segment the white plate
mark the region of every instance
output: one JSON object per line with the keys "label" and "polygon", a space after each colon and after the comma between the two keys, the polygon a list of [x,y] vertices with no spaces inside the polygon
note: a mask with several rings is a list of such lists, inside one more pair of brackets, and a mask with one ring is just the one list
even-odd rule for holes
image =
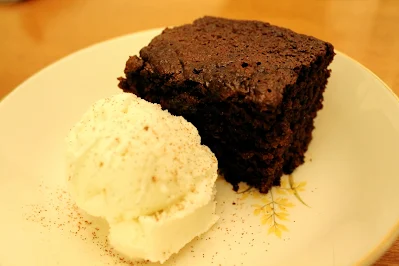
{"label": "white plate", "polygon": [[[289,177],[284,177],[283,189],[273,188],[272,194],[262,195],[252,192],[236,194],[223,179],[218,180],[218,209],[221,219],[208,233],[188,244],[179,254],[172,257],[165,265],[325,265],[337,265],[370,264],[384,252],[399,233],[399,180],[398,176],[399,126],[399,102],[386,85],[366,69],[345,55],[338,53],[331,66],[332,74],[325,96],[325,106],[317,118],[314,138],[306,155],[306,163],[294,172],[290,186]],[[161,31],[153,30],[114,39],[82,50],[48,67],[28,80],[3,100],[0,106],[0,206],[1,213],[0,240],[0,265],[132,265],[108,247],[106,241],[107,225],[90,217],[76,209],[64,189],[63,140],[68,130],[91,104],[98,99],[119,92],[116,78],[121,76],[128,56],[136,53]]]}

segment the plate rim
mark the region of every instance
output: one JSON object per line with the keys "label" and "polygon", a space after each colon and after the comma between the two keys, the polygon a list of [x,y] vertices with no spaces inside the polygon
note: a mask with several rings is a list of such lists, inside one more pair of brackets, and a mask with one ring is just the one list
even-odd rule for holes
{"label": "plate rim", "polygon": [[[131,37],[134,35],[141,35],[154,33],[154,38],[156,33],[160,33],[165,29],[172,26],[164,26],[166,27],[149,28],[110,38],[86,46],[72,52],[58,59],[43,67],[23,81],[0,99],[0,110],[6,106],[8,102],[13,100],[23,89],[25,85],[38,76],[47,71],[55,66],[73,58],[81,53],[85,53],[86,51],[105,44],[123,40]],[[388,230],[388,232],[381,241],[374,246],[374,248],[370,249],[367,254],[358,260],[354,265],[368,265],[374,263],[382,257],[393,245],[395,241],[399,240],[399,219],[395,225]],[[396,101],[399,105],[399,96],[378,76],[372,71],[361,63],[338,49],[334,48],[334,52],[339,55],[354,63],[375,78]]]}

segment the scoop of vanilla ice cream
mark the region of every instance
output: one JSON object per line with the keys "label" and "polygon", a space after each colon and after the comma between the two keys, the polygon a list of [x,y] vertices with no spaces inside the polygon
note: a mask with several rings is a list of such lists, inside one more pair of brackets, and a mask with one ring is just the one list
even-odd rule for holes
{"label": "scoop of vanilla ice cream", "polygon": [[126,220],[110,223],[110,229],[109,238],[110,242],[117,250],[133,259],[142,258],[155,262],[164,262],[173,254],[178,252],[181,248],[195,237],[205,233],[219,219],[215,213],[216,203],[214,199],[216,190],[207,180],[202,180],[195,191],[189,194],[179,203],[171,206],[163,211],[150,216],[141,216],[137,219],[130,220]]}
{"label": "scoop of vanilla ice cream", "polygon": [[[195,127],[183,118],[172,115],[157,105],[148,102],[128,93],[122,93],[96,102],[83,116],[81,120],[73,127],[67,137],[67,154],[68,184],[71,195],[77,205],[91,215],[103,217],[109,222],[111,243],[120,251],[134,258],[142,258],[162,262],[196,236],[206,231],[218,219],[215,215],[214,188],[217,175],[217,160],[209,148],[201,144],[201,140]],[[204,212],[205,207],[207,216],[203,212],[202,217],[208,217],[207,221],[201,222],[185,237],[171,244],[160,244],[161,234],[165,228],[180,227],[184,226],[190,232],[190,224],[180,224],[200,210]],[[160,247],[154,249],[154,243]],[[146,239],[154,240],[147,243]]]}

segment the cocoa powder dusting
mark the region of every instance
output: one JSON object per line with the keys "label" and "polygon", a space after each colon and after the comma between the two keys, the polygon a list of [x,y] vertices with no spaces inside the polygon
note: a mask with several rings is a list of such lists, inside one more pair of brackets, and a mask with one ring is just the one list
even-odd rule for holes
{"label": "cocoa powder dusting", "polygon": [[48,196],[44,205],[29,205],[25,207],[25,218],[27,221],[37,223],[42,226],[44,230],[58,230],[62,233],[68,234],[72,237],[76,237],[83,241],[87,242],[94,245],[99,249],[99,253],[101,257],[107,257],[111,258],[111,262],[104,265],[118,265],[135,266],[148,264],[145,262],[133,262],[123,256],[114,250],[109,244],[107,236],[108,232],[108,227],[105,221],[103,220],[89,215],[80,210],[71,198],[66,190],[59,188],[51,189],[43,185],[41,185],[39,189],[46,195]]}

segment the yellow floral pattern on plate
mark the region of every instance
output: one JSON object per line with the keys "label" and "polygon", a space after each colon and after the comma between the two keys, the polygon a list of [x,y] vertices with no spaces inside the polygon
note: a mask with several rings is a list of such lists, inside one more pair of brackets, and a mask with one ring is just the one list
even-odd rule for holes
{"label": "yellow floral pattern on plate", "polygon": [[281,185],[278,187],[274,187],[266,194],[262,194],[252,187],[248,187],[239,192],[242,194],[241,201],[251,197],[259,201],[259,204],[252,204],[254,215],[260,216],[261,224],[269,226],[268,234],[273,234],[281,239],[283,232],[289,231],[285,223],[289,221],[289,214],[288,209],[294,207],[295,205],[291,200],[293,195],[300,203],[308,207],[298,193],[304,191],[307,183],[303,182],[295,183],[292,175],[286,175],[281,178]]}

